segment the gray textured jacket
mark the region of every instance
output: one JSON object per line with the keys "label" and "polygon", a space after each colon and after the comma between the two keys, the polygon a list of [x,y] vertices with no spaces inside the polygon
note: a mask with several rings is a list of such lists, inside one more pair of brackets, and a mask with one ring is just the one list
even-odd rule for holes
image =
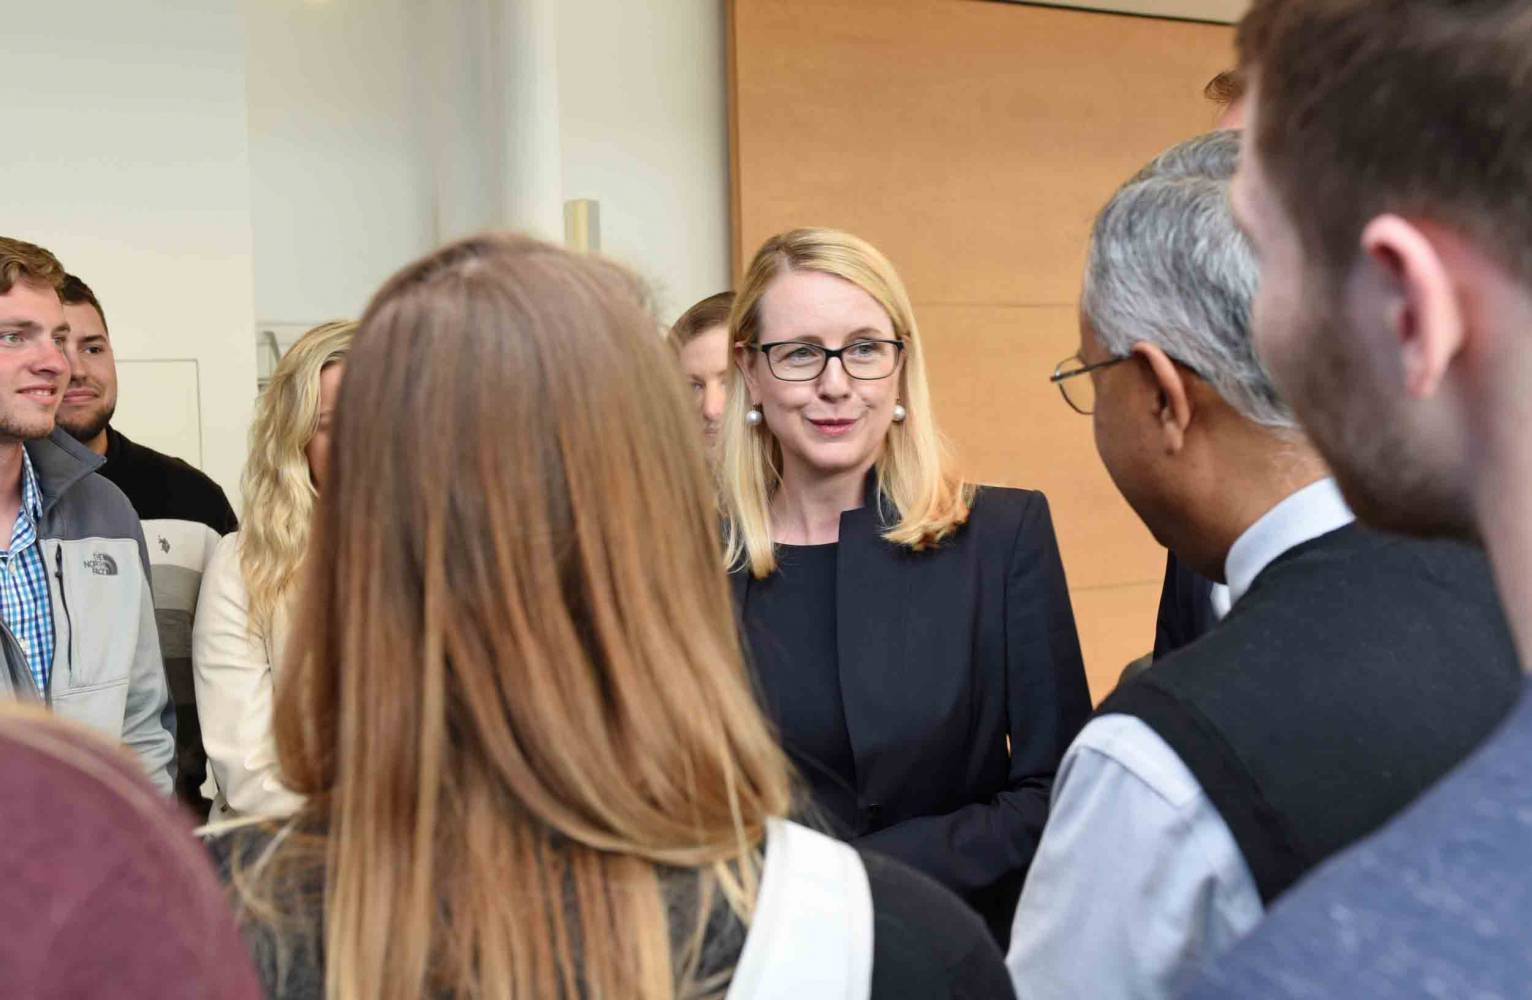
{"label": "gray textured jacket", "polygon": [[[121,741],[137,755],[152,781],[168,795],[174,782],[175,720],[158,643],[146,549],[138,517],[124,494],[94,471],[104,460],[60,430],[48,437],[24,443],[42,494],[42,518],[37,528],[45,562],[56,644],[46,702],[56,713],[98,729]],[[38,698],[23,651],[7,628],[0,624],[6,670],[0,672],[0,696],[30,700]]]}

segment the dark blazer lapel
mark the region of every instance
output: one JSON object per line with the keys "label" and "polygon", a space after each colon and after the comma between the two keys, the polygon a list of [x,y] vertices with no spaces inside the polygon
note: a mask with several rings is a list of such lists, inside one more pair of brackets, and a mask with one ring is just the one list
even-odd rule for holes
{"label": "dark blazer lapel", "polygon": [[749,579],[750,571],[747,566],[746,568],[731,570],[728,574],[736,619],[742,621],[743,612]]}
{"label": "dark blazer lapel", "polygon": [[911,583],[907,553],[881,538],[883,526],[875,498],[861,509],[847,512],[841,518],[837,576],[837,647],[840,679],[847,729],[856,766],[858,791],[864,807],[876,814],[878,803],[894,795],[903,770],[878,769],[878,761],[889,762],[888,752],[898,740],[898,726],[889,724],[909,711],[898,706],[911,692],[892,690],[887,678],[899,675],[906,650],[905,622]]}

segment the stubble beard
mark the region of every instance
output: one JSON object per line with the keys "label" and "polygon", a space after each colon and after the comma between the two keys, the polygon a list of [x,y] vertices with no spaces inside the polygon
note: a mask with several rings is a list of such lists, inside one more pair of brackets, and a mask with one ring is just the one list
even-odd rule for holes
{"label": "stubble beard", "polygon": [[[1289,398],[1309,436],[1334,473],[1343,495],[1360,521],[1375,528],[1405,535],[1477,542],[1478,536],[1471,499],[1463,484],[1454,481],[1452,471],[1429,460],[1397,398],[1402,386],[1391,392],[1379,385],[1373,368],[1362,355],[1358,336],[1346,327],[1336,302],[1310,308],[1298,321],[1301,327],[1301,357],[1284,365]],[[1309,295],[1306,300],[1320,304],[1325,296]]]}
{"label": "stubble beard", "polygon": [[109,424],[115,412],[115,403],[99,406],[90,412],[71,418],[64,415],[61,408],[55,418],[57,426],[82,443],[88,443],[96,438]]}

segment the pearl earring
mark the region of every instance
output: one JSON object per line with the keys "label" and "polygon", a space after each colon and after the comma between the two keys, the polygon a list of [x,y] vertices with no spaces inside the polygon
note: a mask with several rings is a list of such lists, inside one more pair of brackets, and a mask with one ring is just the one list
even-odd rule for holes
{"label": "pearl earring", "polygon": [[745,421],[746,425],[753,428],[759,426],[763,420],[763,415],[758,407],[753,407],[745,414]]}
{"label": "pearl earring", "polygon": [[905,421],[908,415],[906,408],[902,404],[896,403],[892,413],[892,420],[896,423],[901,423]]}

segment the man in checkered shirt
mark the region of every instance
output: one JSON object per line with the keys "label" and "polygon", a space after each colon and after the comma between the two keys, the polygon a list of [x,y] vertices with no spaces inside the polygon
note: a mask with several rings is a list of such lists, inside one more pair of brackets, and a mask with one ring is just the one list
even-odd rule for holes
{"label": "man in checkered shirt", "polygon": [[93,470],[104,460],[55,427],[55,415],[71,373],[61,343],[68,330],[59,293],[66,277],[62,265],[46,249],[0,236],[0,545],[0,653],[0,697],[36,702],[118,738],[138,756],[152,780],[168,794],[174,779],[174,722],[155,624],[147,553],[136,513],[121,492]]}

